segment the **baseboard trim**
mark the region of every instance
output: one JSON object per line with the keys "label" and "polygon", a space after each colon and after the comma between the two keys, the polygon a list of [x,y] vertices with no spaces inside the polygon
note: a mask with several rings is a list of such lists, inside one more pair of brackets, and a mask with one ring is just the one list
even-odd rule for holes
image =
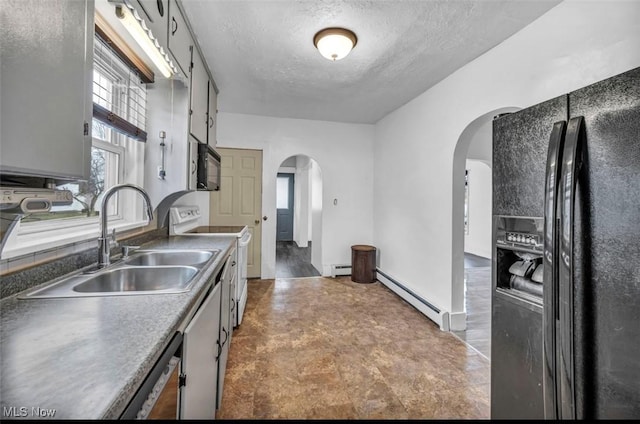
{"label": "baseboard trim", "polygon": [[438,325],[442,331],[449,331],[450,328],[449,313],[441,309],[412,291],[380,269],[376,269],[377,273],[377,279],[383,284],[403,299]]}

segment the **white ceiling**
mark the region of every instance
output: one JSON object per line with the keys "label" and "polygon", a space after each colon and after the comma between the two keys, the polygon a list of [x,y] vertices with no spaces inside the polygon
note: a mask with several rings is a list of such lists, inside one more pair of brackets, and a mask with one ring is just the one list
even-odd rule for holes
{"label": "white ceiling", "polygon": [[[218,109],[223,112],[254,114],[270,116],[361,123],[374,123],[527,25],[557,4],[560,0],[371,0],[365,1],[315,0],[181,0],[219,90]],[[313,37],[318,30],[335,26],[345,27],[355,32],[358,38],[357,47],[344,59],[334,63],[323,58],[313,45]]]}

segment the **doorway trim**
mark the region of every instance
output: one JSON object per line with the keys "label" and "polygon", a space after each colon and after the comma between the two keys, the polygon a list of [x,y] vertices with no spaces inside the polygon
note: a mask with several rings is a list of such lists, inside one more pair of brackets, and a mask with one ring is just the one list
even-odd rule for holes
{"label": "doorway trim", "polygon": [[[321,275],[328,275],[324,273],[323,261],[324,257],[322,240],[324,228],[323,217],[323,211],[324,181],[322,168],[320,162],[310,155],[305,153],[296,153],[284,156],[275,162],[278,164],[276,172],[265,177],[272,181],[274,189],[271,193],[274,202],[272,211],[277,215],[277,175],[285,162],[292,157],[308,159],[308,165],[310,172],[310,177],[318,179],[314,184],[315,188],[309,193],[310,203],[311,227],[308,234],[308,240],[312,241],[311,254],[311,263]],[[273,275],[276,276],[275,267],[277,225],[272,225],[269,231],[272,236],[273,255],[274,260],[273,265]],[[301,182],[298,173],[298,167],[296,164],[296,168],[286,168],[287,170],[291,169],[295,175],[295,185],[300,186]],[[296,239],[296,222],[294,217],[294,241],[298,242]],[[301,197],[300,196],[294,200],[297,204]],[[294,215],[296,212],[294,206]]]}
{"label": "doorway trim", "polygon": [[452,262],[451,301],[452,309],[450,313],[450,328],[454,331],[461,331],[466,329],[466,318],[464,284],[464,176],[468,151],[472,139],[480,127],[490,121],[498,114],[518,111],[522,108],[512,106],[500,108],[486,113],[471,121],[461,133],[455,146],[452,169]]}
{"label": "doorway trim", "polygon": [[[276,194],[277,198],[276,203],[276,241],[294,241],[294,231],[295,195],[295,173],[290,173],[278,172],[277,175]],[[287,179],[287,208],[278,208],[279,178],[283,178]],[[285,239],[281,239],[281,226],[286,224],[288,232],[290,231],[290,235]],[[280,218],[286,215],[286,218],[281,219]],[[280,212],[285,210],[289,213]]]}

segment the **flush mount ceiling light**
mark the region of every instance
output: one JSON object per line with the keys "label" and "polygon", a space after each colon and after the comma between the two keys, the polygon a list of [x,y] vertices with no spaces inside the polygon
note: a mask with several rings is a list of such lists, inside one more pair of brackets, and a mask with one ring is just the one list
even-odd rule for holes
{"label": "flush mount ceiling light", "polygon": [[325,58],[334,61],[339,60],[347,56],[357,43],[357,37],[352,31],[342,28],[325,28],[314,35],[314,45]]}

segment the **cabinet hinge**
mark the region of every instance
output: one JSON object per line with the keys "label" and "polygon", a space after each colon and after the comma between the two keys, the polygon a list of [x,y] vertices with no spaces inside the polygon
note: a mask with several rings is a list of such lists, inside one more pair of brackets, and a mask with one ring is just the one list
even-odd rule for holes
{"label": "cabinet hinge", "polygon": [[179,378],[178,387],[182,387],[186,385],[186,374],[181,373],[179,376]]}
{"label": "cabinet hinge", "polygon": [[86,122],[84,122],[83,129],[83,134],[86,136],[90,135],[89,134],[89,124]]}
{"label": "cabinet hinge", "polygon": [[193,114],[193,110],[190,109],[189,111],[189,115],[192,115]]}

